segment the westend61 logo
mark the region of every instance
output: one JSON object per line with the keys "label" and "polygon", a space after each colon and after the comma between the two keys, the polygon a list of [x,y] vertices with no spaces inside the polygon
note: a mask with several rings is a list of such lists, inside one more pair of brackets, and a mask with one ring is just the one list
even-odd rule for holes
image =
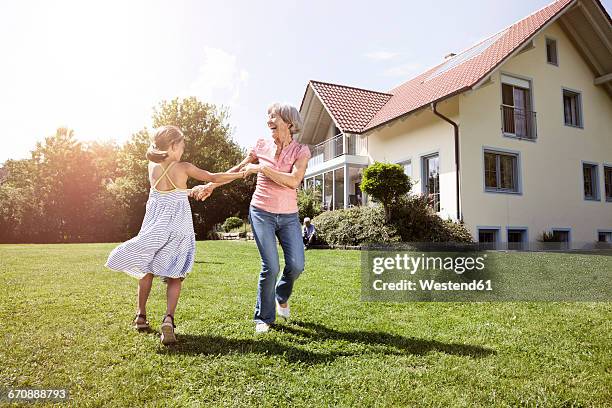
{"label": "westend61 logo", "polygon": [[490,279],[473,279],[466,281],[458,282],[451,279],[440,281],[431,277],[415,279],[403,279],[387,281],[380,276],[384,273],[392,272],[413,275],[420,271],[435,271],[452,272],[457,275],[461,275],[467,272],[484,271],[487,254],[470,256],[460,256],[453,254],[454,256],[429,255],[421,254],[416,256],[406,253],[398,253],[393,256],[375,256],[371,257],[372,273],[380,278],[372,280],[372,289],[376,291],[450,291],[454,290],[463,291],[473,291],[492,290],[492,283]]}

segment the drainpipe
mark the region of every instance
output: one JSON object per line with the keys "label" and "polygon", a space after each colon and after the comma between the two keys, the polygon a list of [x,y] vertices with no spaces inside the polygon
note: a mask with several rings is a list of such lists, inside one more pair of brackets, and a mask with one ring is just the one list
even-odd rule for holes
{"label": "drainpipe", "polygon": [[435,103],[431,103],[431,108],[434,114],[450,124],[454,127],[454,136],[455,154],[456,176],[456,200],[457,216],[457,220],[463,221],[460,206],[460,182],[459,173],[460,169],[459,150],[459,125],[453,121],[436,110],[437,102],[433,102]]}

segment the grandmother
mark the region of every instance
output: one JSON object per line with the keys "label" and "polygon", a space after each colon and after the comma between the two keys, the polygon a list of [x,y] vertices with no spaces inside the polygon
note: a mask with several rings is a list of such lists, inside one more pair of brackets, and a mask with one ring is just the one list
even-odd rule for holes
{"label": "grandmother", "polygon": [[[261,257],[261,269],[258,284],[254,318],[256,324],[255,331],[259,333],[267,332],[276,319],[276,313],[285,320],[289,319],[290,311],[288,302],[293,290],[294,283],[304,269],[305,256],[297,204],[297,190],[303,179],[311,154],[308,146],[301,144],[294,140],[294,136],[302,130],[302,121],[298,110],[291,105],[275,103],[267,109],[267,122],[271,138],[260,138],[244,160],[229,171],[246,170],[245,176],[257,173],[257,185],[250,204],[249,217],[254,237]],[[195,188],[191,195],[199,199],[205,199],[219,183],[209,184]],[[280,268],[276,237],[282,247],[285,265],[281,276],[277,283],[277,278]]]}

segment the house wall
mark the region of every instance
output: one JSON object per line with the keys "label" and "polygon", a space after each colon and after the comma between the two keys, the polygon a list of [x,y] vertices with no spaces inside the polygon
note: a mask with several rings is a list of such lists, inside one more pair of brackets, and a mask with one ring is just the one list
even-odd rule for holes
{"label": "house wall", "polygon": [[[403,120],[396,120],[389,125],[379,128],[368,136],[368,149],[370,162],[376,161],[394,163],[411,160],[412,164],[412,179],[415,183],[411,192],[422,193],[422,175],[421,157],[435,152],[439,153],[440,175],[440,215],[444,218],[456,218],[454,140],[454,131],[451,125],[433,114],[431,109],[427,108]],[[459,119],[459,106],[457,98],[453,98],[438,105],[437,110],[454,121]]]}
{"label": "house wall", "polygon": [[[541,233],[555,227],[571,228],[571,242],[592,242],[597,240],[597,229],[612,229],[612,202],[605,202],[603,163],[612,164],[612,100],[603,88],[593,85],[594,75],[557,23],[553,23],[534,39],[534,48],[519,54],[506,63],[493,75],[491,83],[459,97],[461,152],[461,173],[463,217],[477,239],[477,226],[501,226],[501,241],[507,241],[506,226],[528,226],[528,241],[535,241]],[[529,78],[532,82],[533,110],[537,112],[537,138],[535,142],[504,137],[501,131],[501,72]],[[522,194],[484,193],[483,146],[520,152],[520,175],[522,179]],[[580,91],[582,95],[583,129],[564,126],[562,87]],[[582,161],[598,163],[599,201],[587,201],[583,199]],[[559,67],[547,63],[545,41],[547,36],[557,41]],[[447,161],[445,168],[451,168]]]}

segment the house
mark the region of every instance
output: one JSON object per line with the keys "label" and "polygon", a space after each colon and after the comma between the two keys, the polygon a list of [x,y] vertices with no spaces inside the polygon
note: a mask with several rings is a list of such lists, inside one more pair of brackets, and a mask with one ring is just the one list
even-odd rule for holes
{"label": "house", "polygon": [[393,89],[382,92],[316,81],[308,82],[300,110],[305,123],[299,141],[313,146],[304,184],[321,188],[324,208],[333,209],[367,204],[367,198],[359,191],[362,169],[375,161],[400,163],[415,183],[411,191],[430,195],[435,209],[441,217],[464,221],[476,241],[518,245],[538,240],[543,232],[553,233],[556,240],[570,242],[574,246],[597,241],[612,242],[612,26],[609,14],[598,0],[558,0],[458,54],[449,54],[443,62]]}

